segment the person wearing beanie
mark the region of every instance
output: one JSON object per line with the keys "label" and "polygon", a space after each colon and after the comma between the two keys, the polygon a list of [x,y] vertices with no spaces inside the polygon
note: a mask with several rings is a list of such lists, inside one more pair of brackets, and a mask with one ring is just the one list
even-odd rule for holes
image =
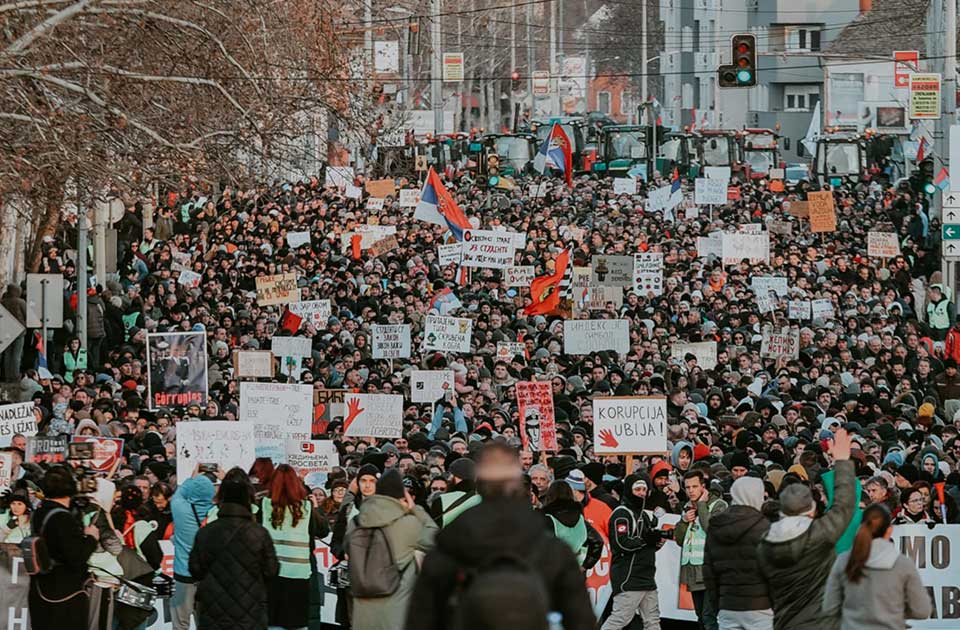
{"label": "person wearing beanie", "polygon": [[759,569],[769,585],[774,614],[774,629],[781,630],[800,628],[835,630],[839,627],[836,619],[829,619],[822,612],[820,606],[823,596],[823,589],[836,556],[835,548],[851,521],[859,502],[854,465],[850,458],[851,437],[845,430],[841,429],[836,432],[830,454],[835,462],[833,485],[833,506],[823,517],[816,518],[817,506],[809,485],[802,483],[793,483],[782,489],[779,495],[781,518],[772,525],[760,544],[758,551]]}
{"label": "person wearing beanie", "polygon": [[746,476],[750,470],[752,464],[748,455],[745,451],[739,451],[734,452],[730,461],[730,469],[733,481],[735,481],[740,478]]}
{"label": "person wearing beanie", "polygon": [[262,630],[268,624],[267,585],[278,573],[280,568],[272,539],[266,529],[254,520],[250,505],[254,499],[250,482],[226,477],[218,490],[220,504],[217,520],[199,529],[189,556],[189,573],[196,581],[196,611],[198,628],[236,628],[242,630]]}
{"label": "person wearing beanie", "polygon": [[475,482],[476,478],[474,461],[466,457],[460,457],[451,462],[448,469],[451,477],[450,482],[450,490],[436,497],[430,507],[430,513],[437,525],[442,528],[447,526],[465,511],[479,504],[480,498],[476,491]]}
{"label": "person wearing beanie", "polygon": [[346,534],[346,547],[352,563],[354,557],[363,557],[362,546],[365,539],[354,535],[361,529],[378,528],[385,537],[400,576],[399,585],[393,593],[384,597],[353,597],[352,627],[367,630],[393,630],[401,625],[406,617],[409,601],[417,579],[416,552],[428,552],[433,546],[437,527],[430,515],[416,503],[404,486],[402,477],[396,469],[388,469],[377,482],[375,494],[365,498],[359,509],[359,514],[349,522]]}
{"label": "person wearing beanie", "polygon": [[704,582],[714,610],[718,611],[719,628],[749,628],[753,630],[769,630],[773,628],[773,615],[767,580],[759,573],[757,547],[770,527],[769,521],[761,512],[764,500],[764,484],[760,478],[744,476],[735,480],[731,488],[731,506],[712,518],[707,535],[703,568]]}
{"label": "person wearing beanie", "polygon": [[10,544],[16,544],[31,535],[30,519],[32,510],[28,492],[24,489],[18,489],[11,493],[7,501],[7,509],[0,513],[0,541]]}
{"label": "person wearing beanie", "polygon": [[606,505],[610,510],[615,509],[618,503],[615,497],[607,491],[603,485],[604,467],[600,462],[591,462],[580,467],[585,479],[586,490],[590,497]]}

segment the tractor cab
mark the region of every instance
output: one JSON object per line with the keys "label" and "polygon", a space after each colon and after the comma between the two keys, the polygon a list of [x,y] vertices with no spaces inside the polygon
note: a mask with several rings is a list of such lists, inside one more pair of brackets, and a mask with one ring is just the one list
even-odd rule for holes
{"label": "tractor cab", "polygon": [[647,126],[608,125],[599,130],[597,146],[597,159],[593,165],[592,171],[616,177],[627,176],[632,171],[640,171],[644,180],[648,179],[653,171],[653,151],[652,128]]}
{"label": "tractor cab", "polygon": [[740,135],[740,146],[747,177],[751,179],[761,179],[768,178],[771,169],[785,167],[780,161],[778,142],[779,136],[773,129],[748,129],[743,130]]}
{"label": "tractor cab", "polygon": [[658,155],[655,168],[662,174],[669,175],[676,169],[681,177],[696,178],[700,173],[700,161],[696,149],[694,136],[687,132],[666,132],[661,139],[658,149]]}
{"label": "tractor cab", "polygon": [[866,148],[864,138],[854,130],[825,129],[823,134],[817,140],[816,152],[814,158],[814,173],[821,184],[829,184],[833,186],[838,186],[845,182],[857,182],[867,177],[867,163]]}
{"label": "tractor cab", "polygon": [[560,117],[546,120],[532,121],[529,126],[530,132],[536,136],[538,148],[549,136],[554,123],[558,123],[571,142],[571,149],[573,168],[576,173],[585,170],[586,147],[587,143],[588,123],[581,117]]}

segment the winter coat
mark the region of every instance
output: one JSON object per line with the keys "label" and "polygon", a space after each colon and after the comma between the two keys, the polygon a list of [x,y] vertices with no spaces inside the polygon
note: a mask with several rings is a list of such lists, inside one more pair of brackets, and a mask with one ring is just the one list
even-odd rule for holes
{"label": "winter coat", "polygon": [[733,505],[711,519],[706,541],[704,564],[704,582],[717,610],[744,611],[770,609],[771,605],[767,582],[760,574],[758,567],[757,547],[770,526],[768,519],[759,511],[746,505]]}
{"label": "winter coat", "polygon": [[[728,505],[722,498],[710,497],[705,501],[696,502],[697,513],[695,521],[690,523],[681,519],[675,526],[674,537],[675,542],[683,549],[685,539],[690,528],[695,523],[704,532],[708,532],[711,518],[727,509]],[[680,583],[687,585],[690,591],[702,591],[705,587],[703,575],[703,565],[687,564],[680,564]]]}
{"label": "winter coat", "polygon": [[548,518],[548,531],[555,532],[554,518],[563,528],[576,528],[582,520],[586,536],[579,549],[572,549],[575,555],[584,552],[584,559],[581,565],[586,571],[592,568],[599,560],[602,554],[604,542],[599,533],[585,521],[582,508],[579,504],[571,500],[557,500],[543,508],[543,512]]}
{"label": "winter coat", "polygon": [[824,590],[822,603],[824,616],[832,620],[834,625],[842,630],[905,630],[905,619],[926,619],[931,615],[932,608],[928,594],[912,561],[898,552],[896,547],[888,540],[879,538],[873,540],[862,578],[856,583],[849,582],[844,571],[849,558],[849,552],[840,555],[833,564]]}
{"label": "winter coat", "polygon": [[88,297],[87,304],[87,336],[94,339],[99,339],[106,336],[105,319],[105,307],[103,302],[99,295],[93,295]]}
{"label": "winter coat", "polygon": [[610,572],[610,581],[614,595],[629,591],[648,591],[656,589],[655,573],[656,567],[655,559],[659,538],[656,528],[656,518],[648,511],[639,506],[635,507],[624,503],[616,508],[611,514],[608,533],[612,557]]}
{"label": "winter coat", "polygon": [[265,528],[255,522],[249,509],[233,503],[226,503],[220,507],[218,520],[200,529],[197,533],[189,559],[189,572],[198,581],[196,598],[197,630],[264,630],[267,626],[267,582],[280,571],[272,540]]}
{"label": "winter coat", "polygon": [[182,581],[192,582],[188,561],[197,533],[212,506],[214,487],[210,479],[202,474],[184,481],[178,488],[171,500],[171,509],[174,525],[174,575]]}
{"label": "winter coat", "polygon": [[836,620],[823,618],[820,607],[825,582],[836,557],[835,546],[847,527],[857,506],[854,463],[849,461],[837,461],[835,468],[835,500],[832,508],[822,518],[814,519],[804,516],[785,517],[771,525],[758,550],[760,569],[768,583],[775,615],[774,630],[831,630],[837,627]]}
{"label": "winter coat", "polygon": [[377,494],[364,498],[355,520],[348,522],[346,536],[348,553],[350,538],[358,527],[382,527],[401,575],[401,584],[391,596],[379,598],[354,598],[352,625],[356,629],[373,630],[391,630],[401,627],[416,582],[418,569],[414,551],[428,551],[433,545],[437,527],[430,515],[418,505],[409,513],[400,501],[392,497]]}
{"label": "winter coat", "polygon": [[449,627],[449,601],[456,585],[456,577],[463,569],[480,566],[491,557],[506,553],[529,559],[532,549],[536,549],[537,557],[531,559],[530,566],[539,573],[550,597],[549,608],[562,613],[564,630],[594,630],[596,622],[584,584],[584,578],[569,547],[563,542],[545,531],[541,515],[534,511],[528,501],[485,496],[481,504],[465,513],[437,534],[436,546],[426,557],[411,600],[405,630],[442,630]]}
{"label": "winter coat", "polygon": [[7,309],[16,320],[26,326],[26,302],[22,296],[22,292],[19,286],[14,284],[9,284],[3,296],[0,300],[0,305]]}

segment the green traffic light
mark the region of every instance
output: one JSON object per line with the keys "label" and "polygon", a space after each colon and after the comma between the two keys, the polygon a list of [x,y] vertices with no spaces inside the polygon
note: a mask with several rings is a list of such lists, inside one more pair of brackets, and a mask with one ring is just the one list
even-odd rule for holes
{"label": "green traffic light", "polygon": [[497,176],[490,176],[488,179],[488,184],[491,186],[496,186],[499,182],[499,177]]}
{"label": "green traffic light", "polygon": [[926,194],[931,196],[935,194],[937,187],[931,182],[927,182],[923,184],[923,189]]}
{"label": "green traffic light", "polygon": [[745,69],[742,69],[737,72],[737,80],[741,83],[747,83],[751,81],[752,75],[750,71]]}

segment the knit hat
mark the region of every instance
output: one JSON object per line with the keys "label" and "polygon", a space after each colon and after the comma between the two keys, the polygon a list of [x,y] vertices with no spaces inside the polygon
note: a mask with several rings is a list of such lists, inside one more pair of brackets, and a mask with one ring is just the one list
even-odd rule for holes
{"label": "knit hat", "polygon": [[377,482],[376,490],[376,494],[391,497],[399,500],[405,496],[404,489],[403,480],[399,472],[394,469],[388,469]]}
{"label": "knit hat", "polygon": [[919,479],[919,471],[915,465],[911,464],[905,464],[898,467],[897,473],[912,484]]}
{"label": "knit hat", "polygon": [[784,488],[779,496],[780,506],[780,511],[786,516],[795,516],[805,514],[816,508],[811,490],[804,484],[798,483],[794,483]]}
{"label": "knit hat", "polygon": [[928,402],[921,404],[917,412],[917,417],[932,417],[935,412],[935,408],[933,404]]}
{"label": "knit hat", "polygon": [[600,485],[602,483],[604,472],[604,465],[598,462],[590,462],[590,463],[583,465],[580,469],[585,477],[590,480],[596,485]]}
{"label": "knit hat", "polygon": [[474,461],[466,457],[460,457],[451,463],[449,467],[450,474],[460,479],[467,481],[474,481],[476,477]]}
{"label": "knit hat", "polygon": [[358,480],[364,476],[373,476],[374,478],[378,478],[380,474],[380,470],[373,464],[364,464],[359,468],[357,476]]}
{"label": "knit hat", "polygon": [[796,475],[805,481],[809,481],[809,475],[805,467],[800,464],[794,464],[788,469],[788,473],[792,473]]}
{"label": "knit hat", "polygon": [[731,471],[735,467],[741,467],[750,469],[752,465],[748,455],[742,451],[738,451],[733,454],[730,463],[730,467]]}
{"label": "knit hat", "polygon": [[763,503],[764,493],[764,485],[762,480],[754,477],[745,477],[738,478],[734,483],[731,488],[732,505],[742,505],[751,507],[759,511]]}
{"label": "knit hat", "polygon": [[583,471],[577,469],[573,469],[564,480],[573,490],[583,492],[586,490],[585,483],[585,477]]}
{"label": "knit hat", "polygon": [[218,496],[221,504],[231,503],[240,505],[249,509],[251,502],[251,495],[248,484],[242,481],[233,479],[226,479],[221,483]]}

